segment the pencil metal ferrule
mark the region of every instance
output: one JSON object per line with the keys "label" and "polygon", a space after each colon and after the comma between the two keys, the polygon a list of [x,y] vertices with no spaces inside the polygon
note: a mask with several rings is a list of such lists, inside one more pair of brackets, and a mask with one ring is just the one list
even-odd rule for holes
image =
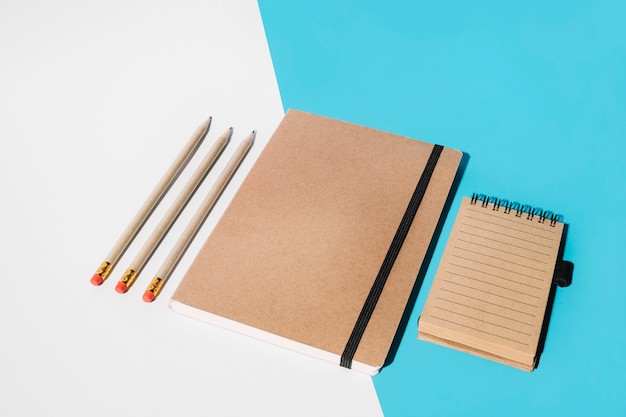
{"label": "pencil metal ferrule", "polygon": [[162,280],[164,279],[158,277],[154,277],[147,288],[146,291],[150,292],[154,295],[155,299],[159,294],[164,286],[165,280]]}
{"label": "pencil metal ferrule", "polygon": [[111,263],[107,261],[103,261],[98,268],[95,273],[95,275],[99,275],[102,279],[102,282],[106,280],[110,274],[112,270],[112,263]]}
{"label": "pencil metal ferrule", "polygon": [[127,288],[129,288],[133,285],[137,278],[137,272],[131,268],[128,268],[120,280],[121,283],[125,284]]}

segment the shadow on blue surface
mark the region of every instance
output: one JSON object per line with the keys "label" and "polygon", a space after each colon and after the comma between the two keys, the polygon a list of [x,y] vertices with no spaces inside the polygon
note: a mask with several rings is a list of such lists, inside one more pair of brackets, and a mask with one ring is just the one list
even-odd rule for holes
{"label": "shadow on blue surface", "polygon": [[415,282],[408,302],[403,315],[384,365],[387,366],[392,363],[398,350],[399,346],[407,327],[418,296],[434,253],[435,248],[440,237],[445,221],[449,214],[452,203],[456,195],[459,185],[469,161],[469,154],[463,153],[459,167],[436,228],[425,257]]}

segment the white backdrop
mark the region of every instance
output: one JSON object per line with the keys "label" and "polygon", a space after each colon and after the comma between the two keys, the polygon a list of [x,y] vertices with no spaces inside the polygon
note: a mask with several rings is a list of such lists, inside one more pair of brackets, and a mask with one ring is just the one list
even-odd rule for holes
{"label": "white backdrop", "polygon": [[[167,308],[168,299],[235,189],[284,114],[258,8],[255,1],[26,1],[0,2],[0,337],[0,416],[64,415],[101,416],[299,415],[322,416],[343,415],[382,416],[371,378],[177,315]],[[145,304],[140,296],[220,169],[214,170],[128,294],[115,294],[114,286],[158,220],[217,135],[233,125],[234,137],[220,163],[225,163],[241,138],[254,128],[259,131],[254,148],[164,290],[153,304]],[[205,143],[110,277],[101,287],[93,287],[88,281],[112,245],[193,131],[207,116],[213,116],[213,125]]]}

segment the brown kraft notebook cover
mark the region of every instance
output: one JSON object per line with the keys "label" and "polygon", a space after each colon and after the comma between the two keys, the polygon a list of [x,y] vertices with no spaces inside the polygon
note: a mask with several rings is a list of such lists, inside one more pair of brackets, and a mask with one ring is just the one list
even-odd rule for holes
{"label": "brown kraft notebook cover", "polygon": [[384,364],[453,183],[462,155],[459,151],[357,125],[290,109],[285,116],[177,288],[169,305],[173,310],[186,315],[370,374],[376,374]]}

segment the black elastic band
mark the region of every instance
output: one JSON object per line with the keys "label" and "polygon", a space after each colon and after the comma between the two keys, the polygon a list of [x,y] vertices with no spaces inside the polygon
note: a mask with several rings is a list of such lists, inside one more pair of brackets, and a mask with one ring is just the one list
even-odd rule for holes
{"label": "black elastic band", "polygon": [[357,320],[341,357],[340,365],[347,368],[351,368],[353,358],[380,296],[389,275],[414,219],[422,200],[440,155],[443,149],[441,145],[434,145],[433,149],[416,187],[402,219],[375,280]]}

